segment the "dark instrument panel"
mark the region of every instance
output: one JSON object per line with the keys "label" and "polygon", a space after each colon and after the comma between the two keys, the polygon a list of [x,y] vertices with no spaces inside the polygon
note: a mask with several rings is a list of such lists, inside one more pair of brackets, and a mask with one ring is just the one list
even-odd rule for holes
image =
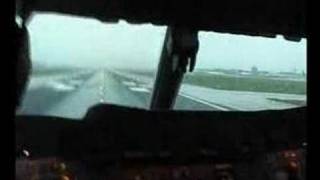
{"label": "dark instrument panel", "polygon": [[99,106],[88,112],[87,116],[82,120],[75,120],[51,117],[42,117],[22,116],[17,118],[16,123],[18,138],[16,168],[17,179],[44,179],[85,180],[89,179],[100,180],[154,180],[185,180],[190,179],[207,180],[248,180],[278,180],[305,179],[305,156],[306,152],[305,129],[305,108],[286,111],[238,112],[151,112],[142,110],[110,106]]}
{"label": "dark instrument panel", "polygon": [[256,179],[259,180],[289,180],[293,179],[300,180],[305,180],[305,150],[289,150],[265,155],[252,161],[236,162],[214,163],[196,163],[176,164],[160,163],[154,162],[151,164],[127,162],[125,161],[109,165],[92,166],[87,163],[79,161],[64,161],[58,158],[26,159],[18,159],[16,162],[16,169],[17,179],[50,179],[73,180],[88,180],[93,179],[102,180],[236,180]]}

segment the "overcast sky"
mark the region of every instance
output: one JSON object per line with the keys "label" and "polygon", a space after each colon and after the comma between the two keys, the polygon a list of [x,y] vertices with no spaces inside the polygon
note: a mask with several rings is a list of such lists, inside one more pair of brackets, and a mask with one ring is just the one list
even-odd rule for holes
{"label": "overcast sky", "polygon": [[[156,68],[159,60],[161,50],[166,28],[165,26],[154,26],[149,24],[141,25],[132,25],[122,22],[115,24],[110,24],[102,23],[96,20],[56,15],[46,15],[43,14],[34,16],[28,27],[31,38],[32,57],[33,61],[41,62],[49,66],[62,65],[92,66],[95,67],[120,67],[136,69],[145,68],[149,69]],[[270,71],[292,71],[295,69],[298,71],[306,70],[306,39],[299,42],[286,41],[282,37],[272,38],[252,37],[240,35],[235,35],[207,32],[200,32],[199,36],[200,46],[196,68],[222,68],[249,69],[254,65],[260,69]]]}

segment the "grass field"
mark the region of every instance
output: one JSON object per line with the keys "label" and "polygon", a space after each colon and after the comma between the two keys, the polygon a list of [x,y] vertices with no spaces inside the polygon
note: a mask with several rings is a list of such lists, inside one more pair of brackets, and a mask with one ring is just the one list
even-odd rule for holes
{"label": "grass field", "polygon": [[[193,72],[190,74],[187,73],[184,77],[183,84],[190,84],[205,87],[224,90],[246,91],[259,92],[281,93],[290,94],[306,94],[306,81],[298,81],[283,79],[273,79],[270,77],[260,75],[256,76],[244,76],[228,75],[210,74],[203,72]],[[151,77],[155,77],[156,72],[150,71],[138,71],[128,70],[130,73],[142,75]]]}
{"label": "grass field", "polygon": [[186,75],[184,79],[184,83],[200,86],[224,90],[250,91],[257,92],[269,92],[276,93],[297,94],[306,94],[306,82],[302,81],[284,80],[277,80],[264,77],[238,77],[232,76],[218,75],[202,73],[199,72],[187,75]]}

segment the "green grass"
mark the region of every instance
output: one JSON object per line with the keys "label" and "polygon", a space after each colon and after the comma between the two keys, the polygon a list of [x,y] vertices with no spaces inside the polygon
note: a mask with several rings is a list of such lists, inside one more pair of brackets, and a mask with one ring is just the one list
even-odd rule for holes
{"label": "green grass", "polygon": [[283,80],[278,80],[262,77],[240,77],[220,75],[207,74],[198,72],[200,73],[195,73],[188,75],[186,75],[184,79],[184,83],[200,86],[224,90],[250,91],[257,92],[268,92],[276,93],[299,94],[306,94],[306,82],[301,81]]}

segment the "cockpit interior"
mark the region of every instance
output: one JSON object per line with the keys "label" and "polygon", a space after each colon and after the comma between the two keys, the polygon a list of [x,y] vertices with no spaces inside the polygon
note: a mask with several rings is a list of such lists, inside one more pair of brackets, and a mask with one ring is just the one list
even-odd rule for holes
{"label": "cockpit interior", "polygon": [[16,71],[15,147],[16,151],[15,166],[16,180],[204,180],[305,180],[307,145],[306,131],[307,111],[307,48],[305,0],[277,0],[263,1],[241,0],[217,1],[201,0],[179,1],[155,0],[151,1],[135,0],[16,0],[15,29],[15,42],[17,50]]}

